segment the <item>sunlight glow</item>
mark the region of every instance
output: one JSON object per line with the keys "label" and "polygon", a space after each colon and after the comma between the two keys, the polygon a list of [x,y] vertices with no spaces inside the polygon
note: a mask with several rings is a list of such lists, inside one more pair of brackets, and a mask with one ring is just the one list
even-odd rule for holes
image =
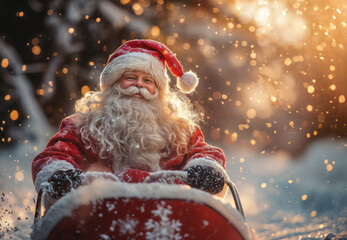
{"label": "sunlight glow", "polygon": [[285,3],[279,2],[277,1],[273,2],[251,1],[253,0],[243,1],[238,0],[232,10],[232,11],[239,16],[241,21],[245,23],[255,22],[258,28],[256,32],[258,39],[258,43],[263,46],[266,46],[270,44],[269,39],[271,39],[278,44],[283,46],[299,44],[308,37],[309,32],[306,23],[305,19],[294,11],[288,9]]}

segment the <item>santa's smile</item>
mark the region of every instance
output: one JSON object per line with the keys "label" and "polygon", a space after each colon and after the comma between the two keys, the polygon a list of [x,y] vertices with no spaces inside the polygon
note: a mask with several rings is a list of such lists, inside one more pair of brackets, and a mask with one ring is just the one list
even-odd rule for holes
{"label": "santa's smile", "polygon": [[138,98],[143,98],[142,94],[139,92],[140,93],[136,93],[131,96]]}

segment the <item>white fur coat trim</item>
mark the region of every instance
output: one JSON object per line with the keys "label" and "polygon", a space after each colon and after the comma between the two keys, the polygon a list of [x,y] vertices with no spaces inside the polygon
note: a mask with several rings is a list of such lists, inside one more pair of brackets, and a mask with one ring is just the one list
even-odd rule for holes
{"label": "white fur coat trim", "polygon": [[58,161],[53,161],[44,166],[37,175],[35,179],[35,188],[38,193],[41,188],[41,184],[47,182],[50,177],[51,177],[53,173],[59,170],[64,170],[75,169],[73,165],[72,164],[62,160],[56,160]]}
{"label": "white fur coat trim", "polygon": [[205,158],[198,158],[191,160],[187,163],[183,169],[184,170],[188,168],[196,165],[207,166],[213,167],[214,169],[220,173],[221,173],[224,178],[225,179],[230,181],[229,177],[223,167],[215,161],[212,159],[207,157]]}

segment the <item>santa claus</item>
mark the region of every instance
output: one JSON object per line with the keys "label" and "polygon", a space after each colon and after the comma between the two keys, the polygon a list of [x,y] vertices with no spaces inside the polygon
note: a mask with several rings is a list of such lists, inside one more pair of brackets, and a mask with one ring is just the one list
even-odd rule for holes
{"label": "santa claus", "polygon": [[[76,102],[75,113],[62,121],[59,132],[52,137],[44,151],[36,156],[32,163],[32,173],[36,191],[40,190],[44,183],[50,182],[50,195],[57,199],[64,195],[81,183],[81,176],[85,172],[90,171],[109,172],[117,176],[120,181],[132,183],[141,182],[151,173],[162,170],[180,170],[188,172],[188,180],[186,184],[214,194],[221,192],[224,186],[223,176],[225,175],[225,158],[221,149],[205,143],[203,135],[198,125],[199,115],[194,112],[190,103],[183,93],[190,93],[194,91],[198,83],[198,79],[192,71],[184,73],[182,67],[172,52],[165,46],[159,42],[148,40],[133,40],[124,43],[111,55],[100,77],[100,90],[87,93],[83,98]],[[173,74],[178,77],[177,82],[178,91],[170,88],[166,65]]]}

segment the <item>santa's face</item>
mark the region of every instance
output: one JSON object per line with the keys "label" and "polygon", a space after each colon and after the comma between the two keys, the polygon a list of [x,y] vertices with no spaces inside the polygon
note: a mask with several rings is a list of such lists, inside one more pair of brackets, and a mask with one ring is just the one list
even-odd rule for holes
{"label": "santa's face", "polygon": [[[154,95],[156,91],[157,87],[153,77],[149,74],[145,72],[141,71],[137,71],[135,70],[133,71],[125,72],[121,77],[119,81],[119,84],[122,89],[126,89],[132,86],[134,86],[140,89],[142,88],[146,88],[150,94]],[[132,95],[134,97],[142,99],[143,95],[139,92]]]}

